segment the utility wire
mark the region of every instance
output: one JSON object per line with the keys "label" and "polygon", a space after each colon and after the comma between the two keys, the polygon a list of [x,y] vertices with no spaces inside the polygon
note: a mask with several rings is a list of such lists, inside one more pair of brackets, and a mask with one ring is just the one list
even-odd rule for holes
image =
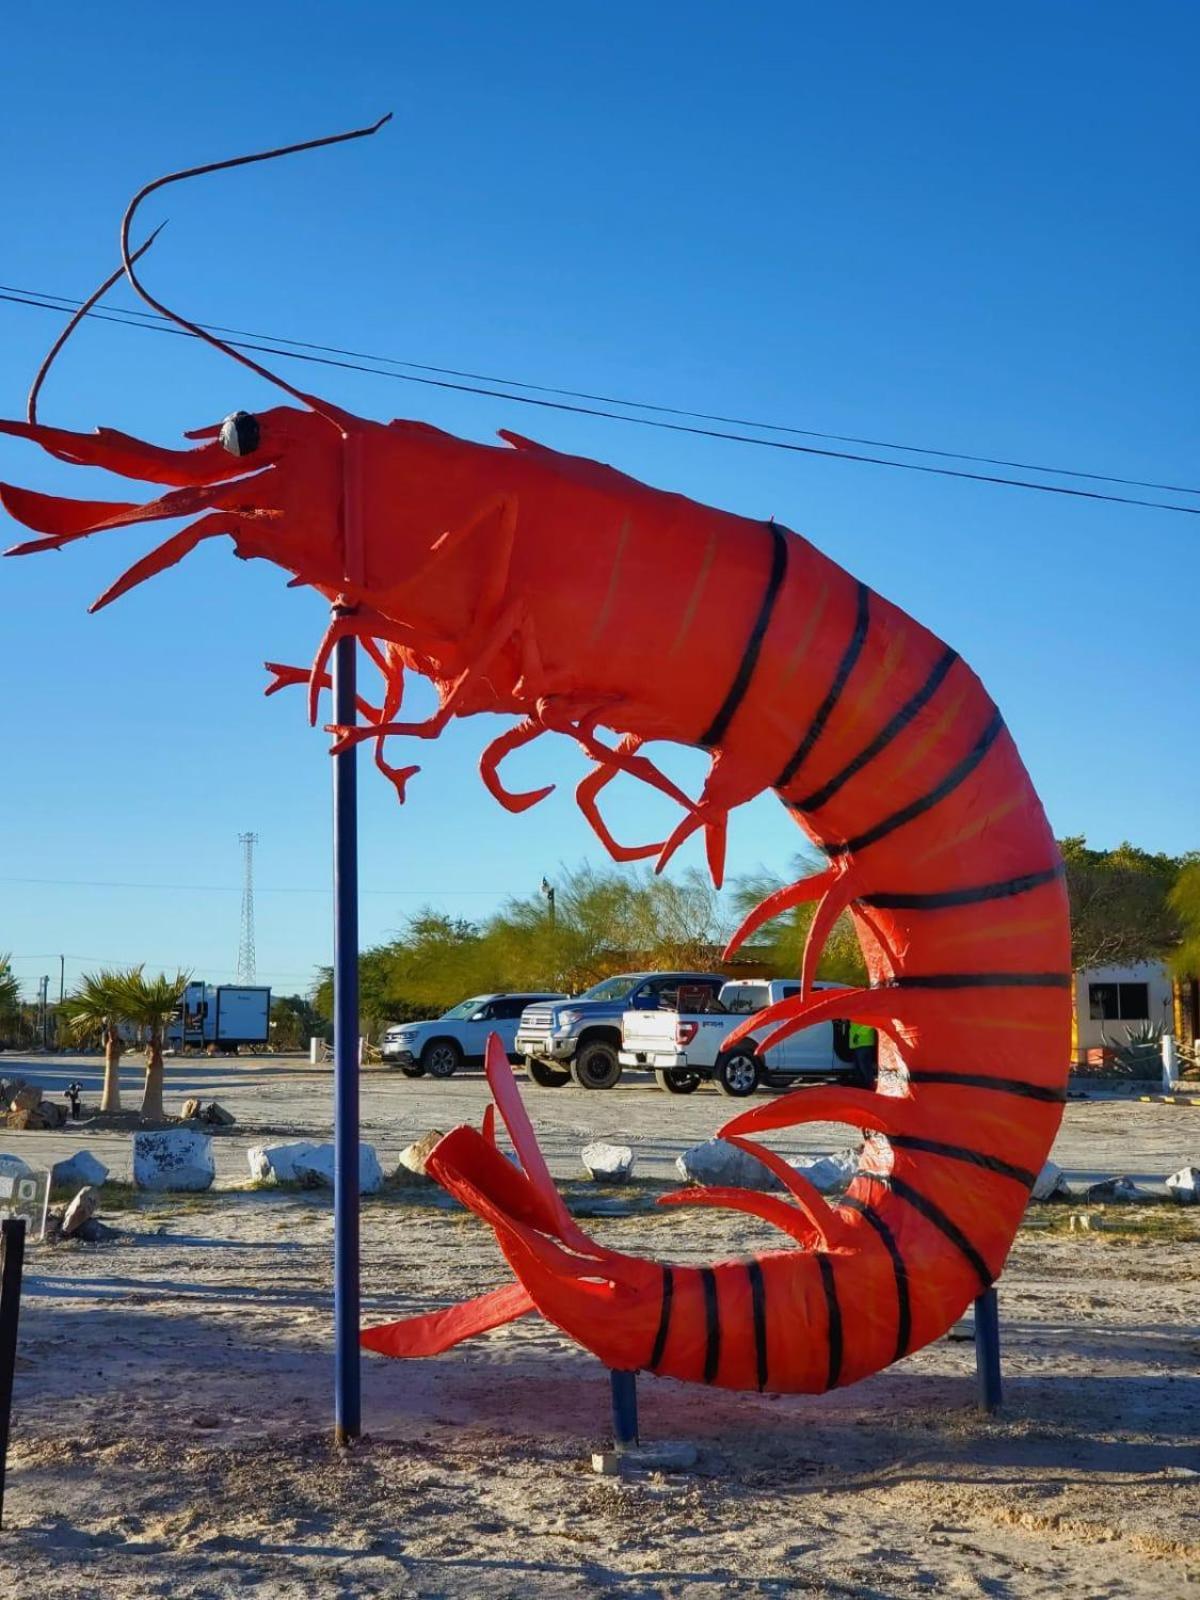
{"label": "utility wire", "polygon": [[[453,391],[574,414],[597,417],[684,434],[718,439],[812,456],[1072,497],[1199,516],[1200,508],[1131,497],[908,461],[901,461],[737,433],[711,427],[664,420],[662,416],[631,416],[593,406],[548,399],[441,378],[390,370],[311,351],[338,348],[287,341],[294,348],[281,348],[281,343],[254,343],[271,335],[250,335],[228,341],[234,348]],[[119,325],[194,339],[195,335],[166,321],[138,320],[128,314],[92,310],[87,316]],[[1029,466],[1022,469],[1200,496],[1200,489],[1106,477],[1063,469]],[[0,301],[62,313],[67,306],[51,303],[51,298],[0,286]],[[642,402],[605,401],[704,420],[709,414],[681,411]],[[883,448],[915,451],[990,464],[994,458],[957,456],[953,453],[898,445],[879,445]],[[737,423],[735,419],[714,418],[743,426],[771,428],[781,432],[805,433],[775,424]],[[547,390],[552,393],[592,398],[576,391]],[[840,439],[844,436],[811,434],[815,437]],[[510,380],[482,379],[487,383],[506,383]],[[454,369],[425,368],[420,370],[450,372]],[[534,390],[543,386],[521,384]],[[369,358],[389,362],[388,357]]]}
{"label": "utility wire", "polygon": [[[451,368],[217,324],[197,323],[207,331],[242,338],[268,341],[272,345],[323,353],[517,389],[689,419],[921,455],[1153,490],[1200,496],[1200,488],[1170,484],[913,445],[860,436],[849,436],[734,416],[707,413],[676,407]],[[157,324],[179,331],[167,317],[137,308],[109,308],[112,320],[127,319],[134,325]],[[82,303],[65,296],[0,284],[4,296],[37,296],[37,302],[58,301],[65,312],[76,311]]]}
{"label": "utility wire", "polygon": [[[39,885],[110,888],[156,891],[208,892],[242,894],[242,886],[213,884],[152,883],[109,880],[78,880],[40,877],[2,876],[0,882]],[[360,894],[391,896],[478,896],[499,896],[515,894],[513,890],[498,889],[398,888],[362,888]],[[305,887],[277,887],[256,885],[256,894],[308,894],[329,896],[333,892],[331,888]]]}

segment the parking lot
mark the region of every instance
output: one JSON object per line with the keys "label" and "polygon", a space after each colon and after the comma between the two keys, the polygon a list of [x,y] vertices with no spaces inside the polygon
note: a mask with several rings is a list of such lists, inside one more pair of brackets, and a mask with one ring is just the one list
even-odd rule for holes
{"label": "parking lot", "polygon": [[[1110,1208],[1098,1229],[1070,1231],[1068,1206],[1033,1206],[1000,1281],[1007,1405],[997,1419],[975,1410],[971,1345],[941,1339],[858,1385],[823,1396],[756,1396],[649,1378],[641,1384],[644,1437],[693,1441],[701,1453],[693,1473],[625,1482],[593,1476],[587,1461],[606,1431],[608,1385],[597,1361],[539,1318],[526,1318],[426,1363],[364,1362],[365,1439],[353,1452],[330,1453],[332,1199],[328,1192],[247,1189],[246,1146],[273,1137],[329,1137],[333,1077],[296,1059],[169,1060],[167,1105],[216,1097],[240,1120],[214,1137],[219,1189],[199,1195],[104,1190],[109,1241],[76,1247],[33,1244],[27,1261],[0,1586],[4,1593],[223,1600],[246,1593],[338,1600],[349,1595],[497,1595],[577,1600],[616,1593],[696,1599],[794,1592],[907,1600],[933,1593],[1035,1600],[1190,1594],[1200,1548],[1194,1490],[1199,1407],[1194,1326],[1197,1215],[1180,1207]],[[600,1242],[634,1255],[701,1264],[780,1244],[767,1225],[739,1213],[653,1205],[681,1149],[712,1134],[737,1103],[707,1088],[681,1099],[632,1076],[611,1092],[524,1089],[536,1128],[569,1203]],[[363,1318],[372,1323],[489,1291],[510,1279],[489,1229],[429,1189],[374,1196],[363,1204]],[[1200,1111],[1106,1098],[1069,1103],[1055,1155],[1075,1184],[1122,1171],[1147,1180],[1195,1158]],[[481,1117],[488,1090],[478,1069],[438,1082],[371,1067],[363,1073],[363,1130],[389,1169],[401,1147],[423,1131]],[[55,1133],[9,1132],[0,1147],[44,1163],[84,1146],[127,1174],[130,1134],[74,1126]],[[579,1148],[595,1135],[632,1142],[646,1187],[594,1194],[579,1165]],[[96,1056],[18,1063],[6,1055],[0,1064],[57,1091],[76,1078],[95,1099],[102,1065]],[[790,1155],[844,1147],[850,1130],[816,1124],[771,1141]],[[125,1103],[137,1105],[138,1061],[129,1059]]]}
{"label": "parking lot", "polygon": [[[628,1143],[635,1149],[638,1176],[663,1181],[674,1179],[674,1159],[686,1148],[711,1137],[745,1103],[725,1098],[707,1084],[687,1098],[661,1093],[649,1073],[627,1072],[614,1090],[589,1092],[573,1086],[540,1090],[518,1074],[530,1115],[554,1175],[562,1179],[580,1176],[579,1150],[593,1138]],[[187,1098],[216,1099],[237,1117],[235,1128],[213,1140],[220,1187],[247,1181],[246,1148],[273,1138],[329,1138],[332,1125],[332,1069],[295,1057],[250,1056],[217,1058],[167,1058],[167,1112],[178,1112]],[[1087,1098],[1070,1100],[1052,1156],[1073,1182],[1081,1184],[1124,1173],[1150,1185],[1196,1157],[1194,1110],[1151,1104],[1086,1085]],[[449,1080],[411,1079],[392,1069],[368,1065],[361,1078],[362,1138],[375,1145],[386,1173],[402,1148],[431,1129],[479,1122],[490,1097],[481,1069],[466,1067]],[[37,1164],[54,1162],[86,1143],[119,1180],[129,1174],[131,1141],[128,1134],[69,1127],[54,1132],[9,1134],[3,1145]],[[23,1077],[57,1098],[72,1080],[84,1084],[84,1103],[98,1103],[103,1063],[98,1055],[20,1058],[0,1055],[0,1074]],[[771,1145],[790,1158],[841,1149],[858,1141],[853,1129],[815,1122],[772,1136]],[[122,1091],[125,1108],[136,1108],[140,1098],[140,1059],[130,1055],[122,1066]]]}

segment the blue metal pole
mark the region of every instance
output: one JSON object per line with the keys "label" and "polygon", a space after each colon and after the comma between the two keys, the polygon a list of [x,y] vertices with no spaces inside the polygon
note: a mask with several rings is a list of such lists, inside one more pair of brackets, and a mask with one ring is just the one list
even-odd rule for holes
{"label": "blue metal pole", "polygon": [[[358,889],[356,749],[352,747],[333,758],[334,844],[334,1305],[335,1341],[335,1442],[342,1446],[361,1433],[359,1198],[359,1080]],[[334,722],[349,726],[356,721],[356,638],[344,636],[335,643],[332,664]]]}
{"label": "blue metal pole", "polygon": [[610,1370],[613,1434],[615,1448],[618,1452],[637,1446],[639,1442],[638,1425],[637,1384],[636,1372]]}
{"label": "blue metal pole", "polygon": [[979,1402],[982,1409],[989,1413],[996,1411],[1002,1402],[1001,1358],[997,1292],[992,1286],[976,1299],[974,1306],[975,1346]]}

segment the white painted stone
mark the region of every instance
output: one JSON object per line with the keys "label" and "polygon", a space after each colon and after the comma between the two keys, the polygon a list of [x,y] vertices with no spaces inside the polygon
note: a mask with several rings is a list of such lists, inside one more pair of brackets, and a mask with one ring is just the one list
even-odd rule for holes
{"label": "white painted stone", "polygon": [[6,1178],[10,1180],[32,1176],[33,1170],[28,1163],[18,1156],[10,1154],[0,1153],[0,1178]]}
{"label": "white painted stone", "polygon": [[776,1190],[782,1187],[781,1183],[763,1164],[737,1147],[720,1139],[713,1139],[685,1150],[676,1160],[676,1170],[685,1181],[707,1187],[731,1187],[765,1191]]}
{"label": "white painted stone", "polygon": [[216,1176],[210,1137],[189,1129],[178,1128],[159,1132],[140,1132],[134,1135],[133,1171],[135,1184],[139,1189],[157,1191],[198,1191],[210,1188]]}
{"label": "white painted stone", "polygon": [[293,1142],[250,1147],[247,1153],[250,1172],[253,1180],[268,1184],[273,1184],[299,1181],[296,1166],[297,1161],[310,1155],[317,1147],[312,1141],[298,1141]]}
{"label": "white painted stone", "polygon": [[845,1186],[855,1174],[858,1164],[858,1152],[848,1150],[829,1155],[790,1163],[794,1170],[814,1184],[817,1189],[824,1193]]}
{"label": "white painted stone", "polygon": [[[294,1165],[297,1180],[304,1186],[332,1188],[334,1181],[334,1147],[331,1143],[312,1147],[308,1153],[296,1158]],[[361,1194],[376,1193],[383,1185],[383,1175],[375,1149],[370,1144],[360,1143],[359,1148],[359,1185]]]}
{"label": "white painted stone", "polygon": [[581,1151],[581,1161],[592,1179],[599,1182],[612,1183],[625,1182],[632,1175],[635,1159],[632,1147],[598,1141],[589,1144]]}
{"label": "white painted stone", "polygon": [[81,1189],[68,1205],[64,1213],[61,1225],[61,1233],[63,1237],[71,1237],[93,1219],[99,1207],[99,1199],[94,1188],[89,1186]]}
{"label": "white painted stone", "polygon": [[1031,1199],[1035,1201],[1048,1201],[1056,1195],[1067,1193],[1068,1185],[1062,1169],[1052,1161],[1047,1161],[1036,1179],[1031,1191]]}
{"label": "white painted stone", "polygon": [[53,1165],[51,1177],[53,1185],[67,1187],[100,1186],[107,1181],[109,1169],[87,1150],[80,1150],[70,1157]]}
{"label": "white painted stone", "polygon": [[1185,1166],[1166,1178],[1166,1186],[1172,1198],[1177,1202],[1183,1204],[1200,1204],[1200,1168],[1193,1166]]}

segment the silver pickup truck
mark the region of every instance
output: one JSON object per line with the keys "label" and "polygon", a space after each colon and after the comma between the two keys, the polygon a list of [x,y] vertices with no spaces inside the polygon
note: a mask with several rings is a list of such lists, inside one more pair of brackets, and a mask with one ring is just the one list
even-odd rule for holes
{"label": "silver pickup truck", "polygon": [[[721,1093],[736,1097],[751,1095],[762,1080],[777,1086],[808,1075],[826,1076],[856,1070],[848,1044],[848,1025],[840,1021],[818,1023],[791,1036],[764,1053],[753,1033],[727,1049],[724,1040],[747,1016],[801,992],[797,980],[732,980],[721,987],[717,1006],[704,1011],[630,1010],[623,1017],[620,1064],[653,1069],[659,1088],[678,1094],[692,1093],[704,1079],[711,1079]],[[841,988],[838,984],[816,983],[815,990]]]}
{"label": "silver pickup truck", "polygon": [[719,974],[681,972],[640,972],[609,977],[579,996],[549,1005],[532,1005],[524,1011],[517,1029],[514,1053],[524,1058],[527,1075],[541,1087],[560,1087],[571,1081],[587,1089],[611,1089],[620,1079],[621,1020],[628,1008],[675,1007],[681,989],[715,996],[727,981]]}

